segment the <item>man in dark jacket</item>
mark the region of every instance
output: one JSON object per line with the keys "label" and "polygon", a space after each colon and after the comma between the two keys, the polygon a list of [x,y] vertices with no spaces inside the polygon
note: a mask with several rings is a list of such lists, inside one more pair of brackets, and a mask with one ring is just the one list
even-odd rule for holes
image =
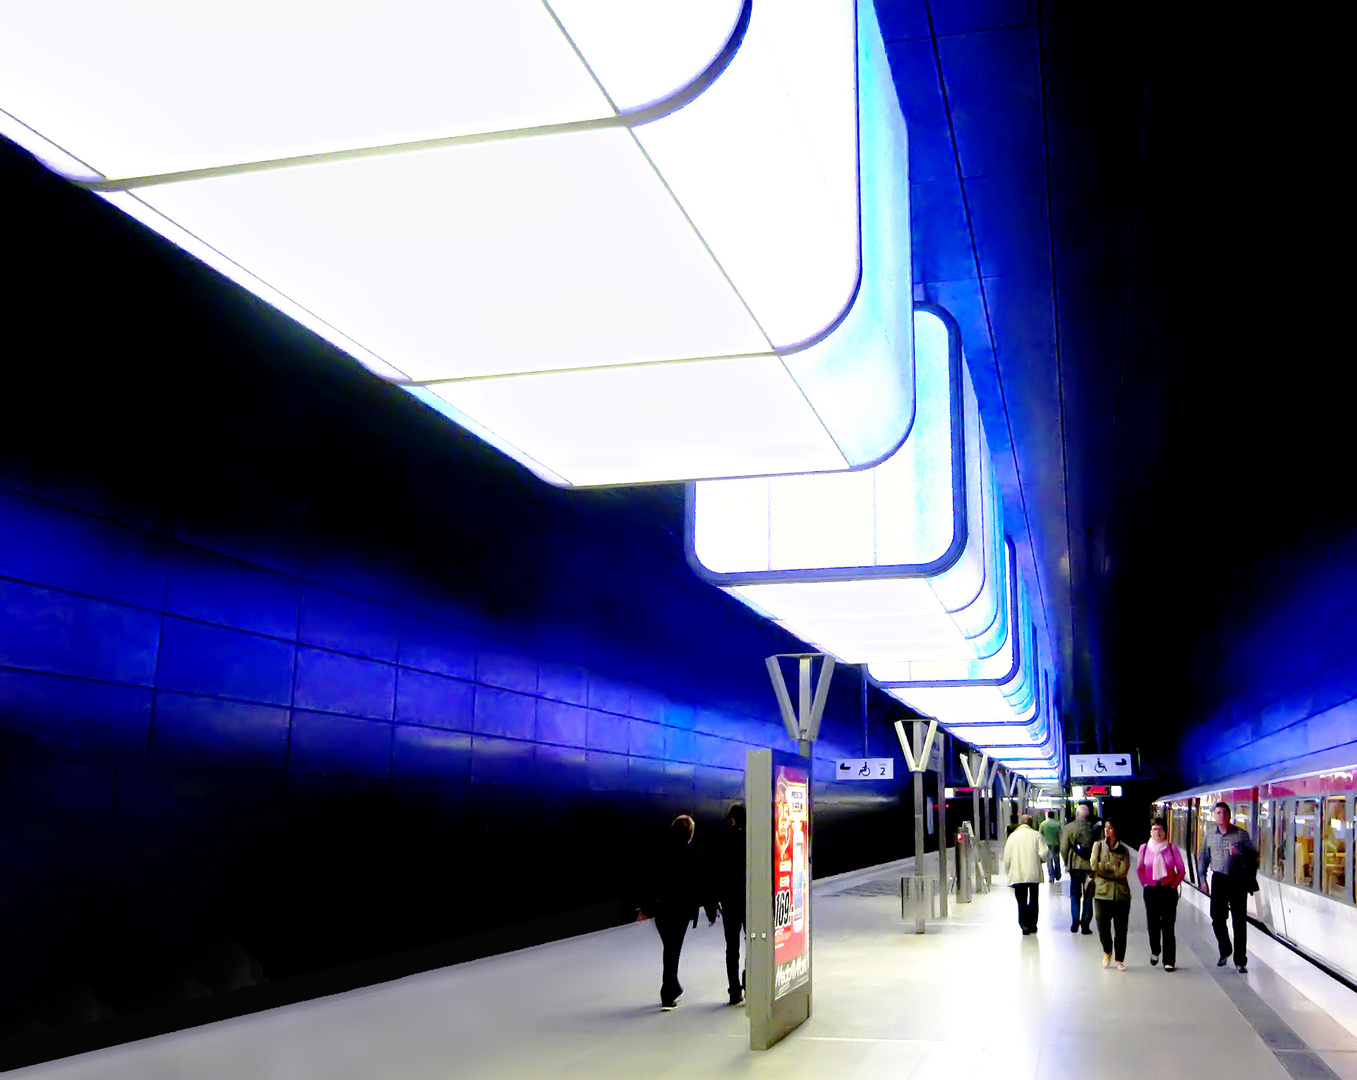
{"label": "man in dark jacket", "polygon": [[1080,804],[1076,809],[1076,819],[1065,825],[1061,833],[1059,846],[1061,855],[1069,872],[1070,884],[1071,934],[1077,931],[1090,936],[1094,910],[1093,897],[1086,895],[1085,887],[1091,868],[1090,858],[1097,834],[1090,823],[1091,810],[1087,804]]}
{"label": "man in dark jacket", "polygon": [[[1210,912],[1219,952],[1217,966],[1224,966],[1233,956],[1237,971],[1247,971],[1247,921],[1246,904],[1249,884],[1257,867],[1257,850],[1247,832],[1232,823],[1230,805],[1219,801],[1212,810],[1216,827],[1206,830],[1198,859],[1199,879],[1206,887],[1210,900]],[[1231,926],[1234,932],[1233,943],[1230,934]]]}
{"label": "man in dark jacket", "polygon": [[705,906],[710,920],[715,921],[716,911],[706,892],[704,869],[700,855],[691,845],[696,825],[688,814],[680,814],[671,822],[656,860],[648,901],[641,914],[653,916],[662,941],[663,951],[663,971],[660,995],[662,1009],[674,1009],[683,990],[678,978],[680,954],[688,925],[696,926],[699,908]]}
{"label": "man in dark jacket", "polygon": [[729,806],[726,829],[718,837],[713,853],[712,873],[716,900],[719,904],[726,945],[726,967],[730,1005],[740,1005],[744,998],[744,972],[740,963],[740,944],[744,935],[746,912],[746,886],[745,807],[739,803]]}

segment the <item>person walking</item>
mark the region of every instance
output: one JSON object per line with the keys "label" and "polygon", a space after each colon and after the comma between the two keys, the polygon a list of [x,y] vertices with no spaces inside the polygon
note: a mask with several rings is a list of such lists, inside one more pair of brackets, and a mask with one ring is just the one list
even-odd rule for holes
{"label": "person walking", "polygon": [[1054,811],[1048,810],[1045,817],[1040,824],[1039,831],[1047,846],[1048,851],[1047,862],[1047,873],[1051,882],[1059,882],[1061,878],[1061,871],[1060,838],[1063,831]]}
{"label": "person walking", "polygon": [[641,911],[642,917],[653,917],[662,942],[662,982],[660,992],[662,1010],[673,1010],[683,992],[678,976],[681,949],[689,924],[696,927],[700,907],[705,906],[711,923],[716,919],[715,905],[704,896],[704,869],[700,855],[691,843],[695,832],[695,822],[691,816],[681,813],[670,823],[655,862],[646,902]]}
{"label": "person walking", "polygon": [[744,936],[746,916],[746,880],[745,807],[737,802],[728,808],[726,827],[717,839],[713,855],[712,866],[715,897],[723,924],[729,1003],[736,1006],[744,1002],[745,975],[740,963],[740,944]]}
{"label": "person walking", "polygon": [[[1246,901],[1251,883],[1256,890],[1257,850],[1247,832],[1232,823],[1230,805],[1222,801],[1213,808],[1215,827],[1206,831],[1198,860],[1199,880],[1205,887],[1210,898],[1210,915],[1219,950],[1217,965],[1223,967],[1233,956],[1237,971],[1244,973],[1247,969],[1247,928]],[[1231,943],[1230,927],[1234,935]]]}
{"label": "person walking", "polygon": [[1060,854],[1069,872],[1070,886],[1071,934],[1080,931],[1086,935],[1091,935],[1094,912],[1092,889],[1088,888],[1091,869],[1090,859],[1096,839],[1089,821],[1090,810],[1087,804],[1080,804],[1076,809],[1075,820],[1066,824],[1062,830],[1060,840]]}
{"label": "person walking", "polygon": [[1047,848],[1041,834],[1032,828],[1032,816],[1024,814],[1006,841],[1003,853],[1004,869],[1009,885],[1014,889],[1018,912],[1018,921],[1024,936],[1037,932],[1039,907],[1038,886],[1042,880],[1042,864],[1047,856]]}
{"label": "person walking", "polygon": [[1090,862],[1095,881],[1095,909],[1099,935],[1103,950],[1102,966],[1107,969],[1114,958],[1119,971],[1125,971],[1125,955],[1131,892],[1127,879],[1131,866],[1131,857],[1128,849],[1118,840],[1114,824],[1110,820],[1103,823],[1103,838],[1095,843]]}
{"label": "person walking", "polygon": [[1166,821],[1158,816],[1152,822],[1150,840],[1140,848],[1137,863],[1137,875],[1142,886],[1151,952],[1150,965],[1156,966],[1162,954],[1165,972],[1176,971],[1176,943],[1175,932],[1176,910],[1179,897],[1178,888],[1187,873],[1177,846],[1168,841]]}

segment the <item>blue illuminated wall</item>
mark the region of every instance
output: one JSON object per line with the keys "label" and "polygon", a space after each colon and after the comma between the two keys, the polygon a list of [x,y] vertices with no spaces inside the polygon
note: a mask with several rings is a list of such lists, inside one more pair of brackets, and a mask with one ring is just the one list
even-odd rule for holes
{"label": "blue illuminated wall", "polygon": [[[0,1066],[83,1048],[51,1036],[387,957],[386,977],[420,966],[403,952],[561,916],[536,938],[591,929],[632,918],[641,868],[671,815],[693,812],[705,843],[741,789],[746,749],[787,746],[762,658],[803,647],[693,575],[683,558],[681,490],[563,492],[547,486],[91,198],[61,185],[14,153],[0,154],[0,170],[26,212],[7,237],[7,257],[24,271],[6,298],[6,356],[17,357],[0,400],[0,1019]],[[840,671],[817,749],[816,876],[908,854],[902,780],[886,786],[832,783],[834,756],[900,756],[890,724],[905,711],[872,691],[865,725],[856,671]],[[509,932],[481,951],[528,943]]]}
{"label": "blue illuminated wall", "polygon": [[1357,762],[1357,572],[1357,522],[1347,519],[1311,520],[1281,548],[1235,576],[1250,583],[1229,593],[1211,638],[1196,658],[1198,722],[1183,743],[1182,764],[1188,781],[1204,782],[1351,744],[1351,761]]}
{"label": "blue illuminated wall", "polygon": [[[74,985],[112,1014],[171,1000],[185,981],[215,992],[592,904],[605,925],[627,916],[641,859],[669,814],[695,812],[710,837],[728,802],[741,797],[746,749],[788,744],[764,686],[758,644],[786,649],[713,592],[710,607],[728,606],[737,634],[712,629],[678,658],[687,670],[665,674],[652,660],[650,686],[575,660],[581,653],[606,664],[609,643],[588,613],[575,626],[527,626],[525,637],[561,636],[555,653],[460,627],[475,615],[374,565],[331,563],[322,555],[279,557],[271,565],[238,557],[246,540],[202,535],[179,516],[160,531],[89,511],[100,493],[82,492],[78,508],[11,479],[0,491],[0,809],[7,876],[0,895],[23,962],[9,974],[61,973],[51,992],[68,1003]],[[897,788],[855,792],[846,835],[835,845],[835,784],[824,785],[818,873],[903,855],[906,830],[862,821],[864,809],[897,818]],[[832,755],[862,753],[854,672],[847,672],[816,761],[821,781],[833,777]],[[611,645],[613,671],[626,672],[643,642]],[[733,659],[756,676],[743,687],[728,674]],[[893,752],[878,716],[873,753]],[[32,989],[11,979],[11,1009]],[[663,611],[682,618],[684,605],[671,595]],[[400,590],[399,603],[372,596]]]}

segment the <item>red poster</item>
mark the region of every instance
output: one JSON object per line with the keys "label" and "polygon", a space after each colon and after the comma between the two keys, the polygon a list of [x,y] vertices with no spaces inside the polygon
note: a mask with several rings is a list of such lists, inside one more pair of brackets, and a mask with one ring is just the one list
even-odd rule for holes
{"label": "red poster", "polygon": [[774,1001],[809,981],[809,904],[810,868],[808,864],[809,840],[809,778],[805,768],[774,764],[774,860]]}

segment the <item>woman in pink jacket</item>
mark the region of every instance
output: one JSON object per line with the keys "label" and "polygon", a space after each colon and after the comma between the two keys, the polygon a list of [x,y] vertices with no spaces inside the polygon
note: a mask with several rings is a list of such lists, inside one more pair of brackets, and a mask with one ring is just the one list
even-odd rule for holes
{"label": "woman in pink jacket", "polygon": [[1158,963],[1162,936],[1164,971],[1171,972],[1176,969],[1175,924],[1179,885],[1186,875],[1185,867],[1177,847],[1168,840],[1164,818],[1154,818],[1150,840],[1140,848],[1137,866],[1138,877],[1142,885],[1150,940],[1152,966]]}

